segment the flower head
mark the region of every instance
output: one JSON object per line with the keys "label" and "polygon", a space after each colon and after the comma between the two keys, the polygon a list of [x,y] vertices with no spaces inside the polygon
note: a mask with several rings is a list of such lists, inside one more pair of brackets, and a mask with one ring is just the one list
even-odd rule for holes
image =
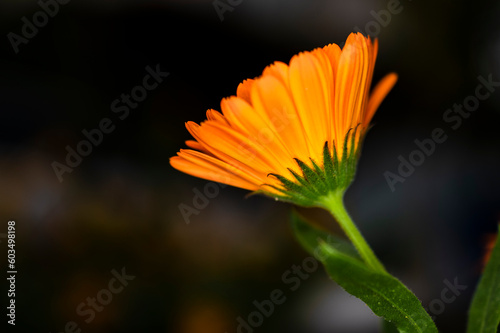
{"label": "flower head", "polygon": [[396,74],[392,73],[384,77],[369,94],[378,47],[377,39],[373,42],[359,33],[351,33],[342,49],[338,45],[332,44],[293,56],[289,64],[277,62],[265,68],[260,77],[246,80],[238,86],[236,95],[221,100],[221,113],[214,110],[207,110],[207,120],[199,125],[193,122],[187,122],[186,127],[195,140],[185,141],[189,149],[181,149],[177,156],[171,158],[170,163],[174,168],[194,176],[266,194],[276,198],[306,206],[321,206],[321,198],[335,191],[345,191],[353,179],[361,143],[376,110],[397,80]]}

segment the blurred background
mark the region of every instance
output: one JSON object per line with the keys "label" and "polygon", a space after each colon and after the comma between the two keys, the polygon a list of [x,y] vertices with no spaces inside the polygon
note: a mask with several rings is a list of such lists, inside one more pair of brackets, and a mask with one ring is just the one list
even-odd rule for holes
{"label": "blurred background", "polygon": [[[16,220],[17,279],[16,284],[16,326],[8,331],[29,332],[174,332],[186,333],[263,332],[379,332],[380,322],[363,303],[350,296],[328,279],[322,268],[311,267],[307,255],[293,238],[289,223],[290,206],[257,196],[246,198],[247,191],[214,185],[175,171],[168,162],[190,137],[183,124],[189,120],[201,122],[208,108],[218,109],[221,98],[234,94],[239,81],[260,75],[264,67],[277,60],[288,62],[294,54],[334,42],[341,45],[352,30],[379,38],[380,46],[374,82],[393,70],[399,74],[399,82],[380,107],[364,145],[356,180],[346,194],[347,209],[385,265],[420,297],[442,332],[464,332],[467,307],[479,276],[488,234],[495,233],[500,216],[499,164],[500,83],[480,91],[489,95],[461,116],[446,120],[447,110],[472,100],[481,79],[500,82],[500,2],[488,1],[343,1],[305,0],[91,1],[2,1],[0,16],[0,146],[0,268],[7,271],[7,221]],[[398,173],[399,155],[407,159],[418,148],[414,141],[428,139],[435,128],[442,128],[447,138],[405,181],[389,186],[384,173]],[[254,313],[276,288],[287,298],[268,316]],[[447,281],[466,286],[451,304],[440,301]],[[302,209],[303,214],[335,229],[335,220],[319,211]],[[93,137],[97,145],[86,146],[82,141],[98,127],[109,131]],[[142,89],[144,76],[156,71],[156,80],[147,81],[151,90]],[[7,284],[2,283],[3,310],[7,303]],[[87,156],[67,157],[69,151],[79,149]],[[180,207],[193,209],[187,218]],[[138,102],[125,100],[132,93]],[[199,191],[210,195],[200,200]]]}

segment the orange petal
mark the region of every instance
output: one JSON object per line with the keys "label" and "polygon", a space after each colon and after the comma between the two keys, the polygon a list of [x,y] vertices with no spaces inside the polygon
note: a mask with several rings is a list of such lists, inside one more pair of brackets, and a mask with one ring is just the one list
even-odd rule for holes
{"label": "orange petal", "polygon": [[369,57],[367,41],[360,33],[349,36],[343,49],[339,62],[335,87],[335,119],[335,127],[336,143],[337,149],[342,149],[341,145],[348,130],[357,126],[362,120],[364,113],[363,102],[365,98],[369,65],[370,58]]}
{"label": "orange petal", "polygon": [[211,109],[210,109],[206,111],[207,119],[213,121],[218,122],[224,124],[228,124],[227,121],[221,113],[215,110]]}
{"label": "orange petal", "polygon": [[287,148],[281,139],[273,121],[266,112],[258,111],[244,100],[234,96],[222,100],[221,105],[223,112],[231,126],[233,128],[239,132],[246,135],[248,141],[252,141],[257,146],[262,147],[261,150],[266,151],[270,154],[276,156],[277,160],[292,160],[293,156],[289,154]]}
{"label": "orange petal", "polygon": [[191,148],[208,154],[210,153],[198,142],[194,140],[187,140],[186,142],[185,140],[186,145]]}
{"label": "orange petal", "polygon": [[325,142],[329,140],[329,116],[332,112],[331,90],[332,74],[331,66],[320,49],[315,52],[306,52],[293,57],[290,63],[290,87],[291,91],[299,117],[303,123],[305,131],[310,138],[312,149],[310,156],[318,162],[322,160],[322,148]]}
{"label": "orange petal", "polygon": [[288,89],[278,78],[270,75],[257,79],[252,92],[252,101],[255,112],[269,119],[269,125],[282,143],[284,151],[288,152],[287,157],[284,161],[291,161],[288,166],[295,169],[296,165],[293,161],[293,157],[302,159],[310,157],[309,140]]}
{"label": "orange petal", "polygon": [[199,142],[212,154],[223,161],[234,166],[240,166],[248,172],[258,177],[257,173],[266,174],[273,172],[282,172],[287,169],[274,155],[257,144],[252,139],[229,127],[214,123],[207,122],[198,127],[195,123],[190,122],[188,129],[195,139]]}
{"label": "orange petal", "polygon": [[335,79],[336,75],[336,74],[340,57],[342,52],[340,48],[337,44],[331,44],[328,45],[323,48],[324,51],[328,57],[329,58],[332,70],[332,74]]}
{"label": "orange petal", "polygon": [[368,36],[367,44],[368,48],[368,72],[364,92],[364,96],[362,106],[362,114],[358,120],[359,123],[363,123],[366,116],[366,110],[369,99],[369,92],[371,87],[376,59],[378,50],[378,41],[376,38],[373,44],[371,40]]}
{"label": "orange petal", "polygon": [[259,180],[249,178],[248,175],[242,172],[238,169],[213,157],[191,150],[181,150],[178,155],[170,159],[170,164],[176,169],[196,177],[207,179],[213,181],[239,187],[250,190],[257,190],[260,184]]}
{"label": "orange petal", "polygon": [[238,85],[237,90],[237,96],[243,99],[249,103],[250,104],[251,103],[250,94],[252,86],[255,80],[251,79],[247,79]]}
{"label": "orange petal", "polygon": [[278,79],[286,86],[288,86],[289,78],[289,66],[283,62],[277,61],[272,64],[266,67],[263,72],[263,76],[267,76],[269,75],[273,76]]}

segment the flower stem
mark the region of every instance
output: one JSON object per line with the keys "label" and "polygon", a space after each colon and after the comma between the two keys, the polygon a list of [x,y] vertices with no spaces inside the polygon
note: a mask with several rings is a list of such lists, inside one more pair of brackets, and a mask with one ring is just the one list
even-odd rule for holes
{"label": "flower stem", "polygon": [[330,195],[323,197],[321,201],[323,207],[329,211],[338,222],[347,236],[351,241],[366,264],[372,269],[380,273],[387,273],[387,272],[382,264],[377,258],[372,250],[350,217],[345,208],[343,201],[343,191],[336,192],[331,192]]}

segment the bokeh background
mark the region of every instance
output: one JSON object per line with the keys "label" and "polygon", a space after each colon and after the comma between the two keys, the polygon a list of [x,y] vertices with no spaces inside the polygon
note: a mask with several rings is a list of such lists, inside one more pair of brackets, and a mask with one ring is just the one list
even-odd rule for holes
{"label": "bokeh background", "polygon": [[[328,1],[322,0],[68,1],[15,52],[8,33],[22,35],[23,17],[30,21],[43,9],[36,1],[5,0],[0,11],[0,185],[0,268],[6,270],[6,221],[17,221],[17,319],[15,328],[3,324],[10,332],[146,332],[213,333],[238,332],[238,316],[246,320],[256,309],[254,302],[267,300],[274,289],[282,290],[287,300],[257,327],[239,332],[379,332],[379,321],[368,308],[330,281],[321,267],[299,278],[297,290],[291,290],[294,265],[301,266],[308,256],[293,238],[288,221],[291,206],[257,196],[246,198],[243,190],[223,187],[186,221],[178,207],[182,204],[194,207],[195,190],[203,191],[208,182],[182,174],[170,167],[169,160],[190,137],[183,124],[188,120],[203,121],[207,108],[219,109],[220,98],[234,94],[239,81],[259,75],[264,67],[276,60],[287,62],[294,54],[333,42],[341,44],[350,32],[358,30],[379,38],[380,48],[374,80],[394,70],[401,78],[379,110],[364,145],[356,180],[345,196],[348,209],[384,264],[419,296],[426,307],[441,296],[445,279],[468,287],[435,316],[441,332],[463,332],[468,304],[480,273],[487,234],[494,233],[500,217],[500,159],[499,154],[500,90],[498,86],[456,130],[442,119],[446,111],[475,93],[479,76],[500,82],[500,2],[491,1],[399,1]],[[387,171],[397,173],[400,155],[406,157],[417,148],[413,140],[430,138],[433,128],[442,128],[449,138],[392,192],[383,174]],[[110,118],[116,127],[60,182],[53,169],[54,161],[65,163],[67,145],[74,149],[84,137],[81,131],[97,128],[103,118]],[[142,83],[148,66],[170,73],[123,121],[112,111],[111,103]],[[76,309],[89,298],[104,297],[114,269],[135,277],[88,322]],[[317,210],[302,210],[303,214],[335,229],[335,221]],[[382,14],[393,6],[401,11],[388,17]],[[2,283],[3,306],[5,310],[7,285]]]}

